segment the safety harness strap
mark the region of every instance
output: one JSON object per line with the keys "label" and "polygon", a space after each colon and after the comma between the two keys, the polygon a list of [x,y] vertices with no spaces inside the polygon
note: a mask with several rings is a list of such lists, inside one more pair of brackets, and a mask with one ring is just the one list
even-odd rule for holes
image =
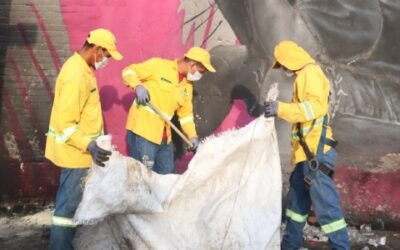
{"label": "safety harness strap", "polygon": [[318,162],[322,162],[321,158],[323,154],[323,150],[325,142],[326,137],[326,133],[328,124],[328,117],[327,113],[324,117],[323,123],[322,130],[318,146],[317,153],[316,157],[317,157]]}
{"label": "safety harness strap", "polygon": [[[299,123],[297,123],[297,134],[299,138],[299,142],[303,149],[306,155],[308,161],[311,161],[314,157],[313,153],[310,150],[308,146],[305,141],[301,128],[301,124]],[[311,127],[313,127],[315,123],[315,120],[313,120]]]}
{"label": "safety harness strap", "polygon": [[[323,124],[319,145],[317,150],[322,152],[317,152],[317,158],[319,153],[320,154],[322,155],[323,145],[327,145],[333,148],[337,146],[338,142],[334,140],[327,138],[326,137],[326,130],[328,123],[328,117],[326,114],[323,119]],[[315,158],[314,157],[313,153],[312,153],[307,144],[305,141],[302,131],[300,122],[296,124],[297,128],[297,135],[299,138],[299,142],[303,149],[306,155],[308,161],[310,161]],[[316,121],[317,120],[313,120],[311,127],[313,127]]]}
{"label": "safety harness strap", "polygon": [[[323,123],[322,130],[319,142],[316,156],[311,152],[305,140],[301,130],[300,123],[297,123],[297,134],[299,138],[299,142],[303,149],[306,155],[307,159],[309,163],[309,168],[314,171],[318,170],[328,176],[332,178],[334,174],[334,171],[323,163],[322,158],[324,145],[328,145],[335,149],[337,142],[326,137],[326,133],[328,124],[328,115],[326,114],[323,119]],[[310,176],[305,176],[304,180],[307,187],[310,188],[312,180]],[[315,121],[314,119],[312,126],[314,125]]]}

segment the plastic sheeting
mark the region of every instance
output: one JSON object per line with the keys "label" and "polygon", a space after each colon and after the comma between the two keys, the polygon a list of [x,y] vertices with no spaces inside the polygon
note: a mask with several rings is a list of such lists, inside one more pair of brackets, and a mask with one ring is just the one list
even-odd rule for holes
{"label": "plastic sheeting", "polygon": [[[236,249],[280,249],[281,199],[281,169],[274,120],[259,117],[245,127],[237,130],[228,131],[214,137],[210,137],[203,141],[185,173],[181,175],[160,175],[147,169],[141,163],[114,150],[105,168],[94,166],[90,169],[85,185],[83,198],[75,216],[76,222],[87,225],[79,228],[74,242],[76,249]],[[103,136],[97,141],[102,147],[111,149],[111,136]]]}

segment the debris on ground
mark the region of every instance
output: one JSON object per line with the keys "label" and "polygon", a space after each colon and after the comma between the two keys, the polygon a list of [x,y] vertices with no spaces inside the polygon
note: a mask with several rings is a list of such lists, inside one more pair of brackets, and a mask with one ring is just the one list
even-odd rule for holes
{"label": "debris on ground", "polygon": [[[18,250],[22,249],[39,250],[43,250],[47,249],[49,237],[49,232],[51,220],[51,209],[47,207],[36,213],[31,215],[23,215],[19,214],[14,216],[0,216],[0,249],[9,250]],[[349,227],[350,239],[353,245],[352,249],[357,250],[372,250],[376,249],[389,250],[395,250],[400,249],[400,232],[396,232],[377,230],[372,229],[371,231],[378,241],[367,242],[371,239],[376,239],[370,236],[369,234],[367,239],[362,236],[361,230],[359,230],[360,227]],[[319,227],[306,226],[304,231],[305,239],[305,245],[301,250],[329,250],[330,248],[326,239]],[[285,230],[282,223],[281,231]],[[363,226],[361,228],[365,229],[369,227]],[[384,240],[387,242],[379,242],[379,240]],[[377,242],[378,246],[376,248],[375,246]]]}
{"label": "debris on ground", "polygon": [[322,230],[318,227],[311,226],[307,224],[306,225],[304,229],[304,237],[306,241],[313,241],[322,242],[326,242],[328,241],[328,237],[322,232]]}
{"label": "debris on ground", "polygon": [[9,250],[32,249],[32,250],[39,249],[47,249],[48,242],[49,238],[49,230],[51,222],[51,208],[45,208],[45,209],[36,213],[31,215],[27,215],[5,216],[0,217],[0,249]]}
{"label": "debris on ground", "polygon": [[351,241],[357,244],[367,244],[375,247],[382,246],[386,245],[386,236],[377,235],[372,229],[370,224],[362,224],[359,231],[357,228],[351,227],[349,229],[349,233]]}
{"label": "debris on ground", "polygon": [[[385,246],[389,243],[387,238],[391,239],[390,245],[386,248],[379,248],[382,249],[400,249],[400,241],[395,239],[400,239],[400,233],[382,233],[386,231],[377,230],[373,230],[370,224],[362,224],[359,228],[353,227],[349,227],[349,234],[350,240],[353,246],[357,249],[367,250],[368,249],[374,249]],[[324,243],[321,245],[328,245],[328,238],[319,227],[311,226],[306,224],[304,231],[304,237],[309,249],[319,249],[313,247],[322,246],[317,243]],[[395,244],[399,247],[393,248],[393,244]]]}

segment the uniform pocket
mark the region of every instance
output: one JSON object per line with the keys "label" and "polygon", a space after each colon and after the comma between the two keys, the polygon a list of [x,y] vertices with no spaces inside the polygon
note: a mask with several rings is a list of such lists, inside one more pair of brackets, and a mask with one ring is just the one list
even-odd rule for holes
{"label": "uniform pocket", "polygon": [[82,118],[84,118],[86,120],[95,120],[99,119],[100,116],[101,118],[101,109],[99,93],[97,88],[92,88],[90,91],[90,93],[87,101],[82,112]]}

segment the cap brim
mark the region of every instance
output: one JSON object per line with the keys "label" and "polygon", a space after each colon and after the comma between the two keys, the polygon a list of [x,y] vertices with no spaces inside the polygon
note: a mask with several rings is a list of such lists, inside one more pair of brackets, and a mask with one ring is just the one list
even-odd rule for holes
{"label": "cap brim", "polygon": [[204,67],[210,72],[215,73],[216,71],[214,67],[210,64],[203,64]]}
{"label": "cap brim", "polygon": [[116,50],[106,50],[109,52],[113,59],[118,60],[120,60],[124,57]]}
{"label": "cap brim", "polygon": [[281,67],[280,63],[279,62],[275,60],[271,68],[274,69]]}

